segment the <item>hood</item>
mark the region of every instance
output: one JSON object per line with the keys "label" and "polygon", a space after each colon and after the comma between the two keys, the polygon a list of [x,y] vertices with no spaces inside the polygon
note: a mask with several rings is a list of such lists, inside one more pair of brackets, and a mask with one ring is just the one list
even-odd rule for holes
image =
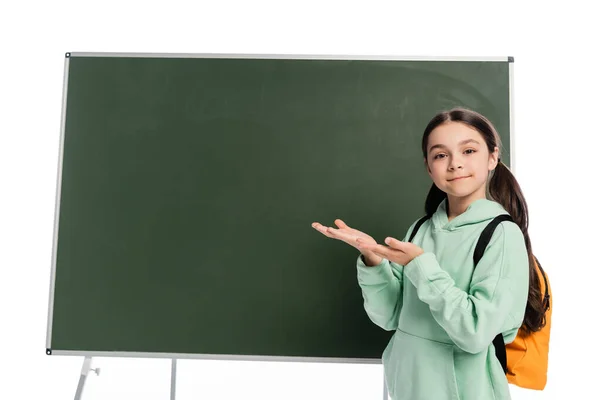
{"label": "hood", "polygon": [[452,231],[467,226],[492,220],[496,216],[509,213],[498,202],[486,199],[479,199],[474,201],[467,207],[466,211],[459,215],[449,222],[447,214],[447,200],[442,201],[433,215],[432,219],[434,230],[443,230]]}

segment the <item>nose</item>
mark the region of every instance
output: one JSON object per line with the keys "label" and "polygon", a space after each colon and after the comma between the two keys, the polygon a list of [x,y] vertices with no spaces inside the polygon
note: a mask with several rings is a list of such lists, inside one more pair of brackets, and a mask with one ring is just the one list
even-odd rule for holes
{"label": "nose", "polygon": [[449,169],[453,171],[458,169],[462,169],[463,168],[463,164],[462,160],[458,157],[451,157],[450,163],[449,165]]}

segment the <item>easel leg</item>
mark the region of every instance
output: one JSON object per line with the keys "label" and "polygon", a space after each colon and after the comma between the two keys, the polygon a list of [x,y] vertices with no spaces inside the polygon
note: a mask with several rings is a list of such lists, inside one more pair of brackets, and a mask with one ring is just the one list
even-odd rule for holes
{"label": "easel leg", "polygon": [[91,357],[85,357],[84,360],[78,385],[74,399],[75,400],[81,400],[82,396],[82,394],[86,379],[88,374],[91,369],[91,361],[92,361]]}
{"label": "easel leg", "polygon": [[175,400],[176,394],[176,365],[177,361],[176,359],[172,359],[171,374],[171,389],[170,400]]}

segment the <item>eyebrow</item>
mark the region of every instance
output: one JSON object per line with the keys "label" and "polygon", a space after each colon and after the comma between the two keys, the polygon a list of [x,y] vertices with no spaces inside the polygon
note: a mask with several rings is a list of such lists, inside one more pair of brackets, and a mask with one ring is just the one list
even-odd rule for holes
{"label": "eyebrow", "polygon": [[[463,145],[469,143],[473,143],[480,144],[479,142],[474,139],[467,139],[458,143],[459,145]],[[447,147],[441,144],[435,144],[437,145],[433,145],[429,150],[429,152],[430,152],[437,148],[441,148],[446,149]]]}

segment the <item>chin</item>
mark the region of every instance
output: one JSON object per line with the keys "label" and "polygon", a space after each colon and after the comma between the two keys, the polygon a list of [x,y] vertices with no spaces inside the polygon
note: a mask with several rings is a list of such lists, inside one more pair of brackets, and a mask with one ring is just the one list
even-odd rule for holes
{"label": "chin", "polygon": [[477,190],[470,190],[466,189],[458,191],[454,190],[448,190],[446,191],[447,195],[452,197],[459,198],[465,198],[470,196],[474,194]]}
{"label": "chin", "polygon": [[473,193],[453,193],[447,192],[448,197],[453,197],[451,198],[460,199],[467,198]]}
{"label": "chin", "polygon": [[449,197],[453,197],[459,199],[464,199],[469,198],[473,196],[479,192],[479,188],[475,188],[471,190],[467,189],[463,190],[456,191],[458,190],[452,190],[446,191],[446,192]]}

